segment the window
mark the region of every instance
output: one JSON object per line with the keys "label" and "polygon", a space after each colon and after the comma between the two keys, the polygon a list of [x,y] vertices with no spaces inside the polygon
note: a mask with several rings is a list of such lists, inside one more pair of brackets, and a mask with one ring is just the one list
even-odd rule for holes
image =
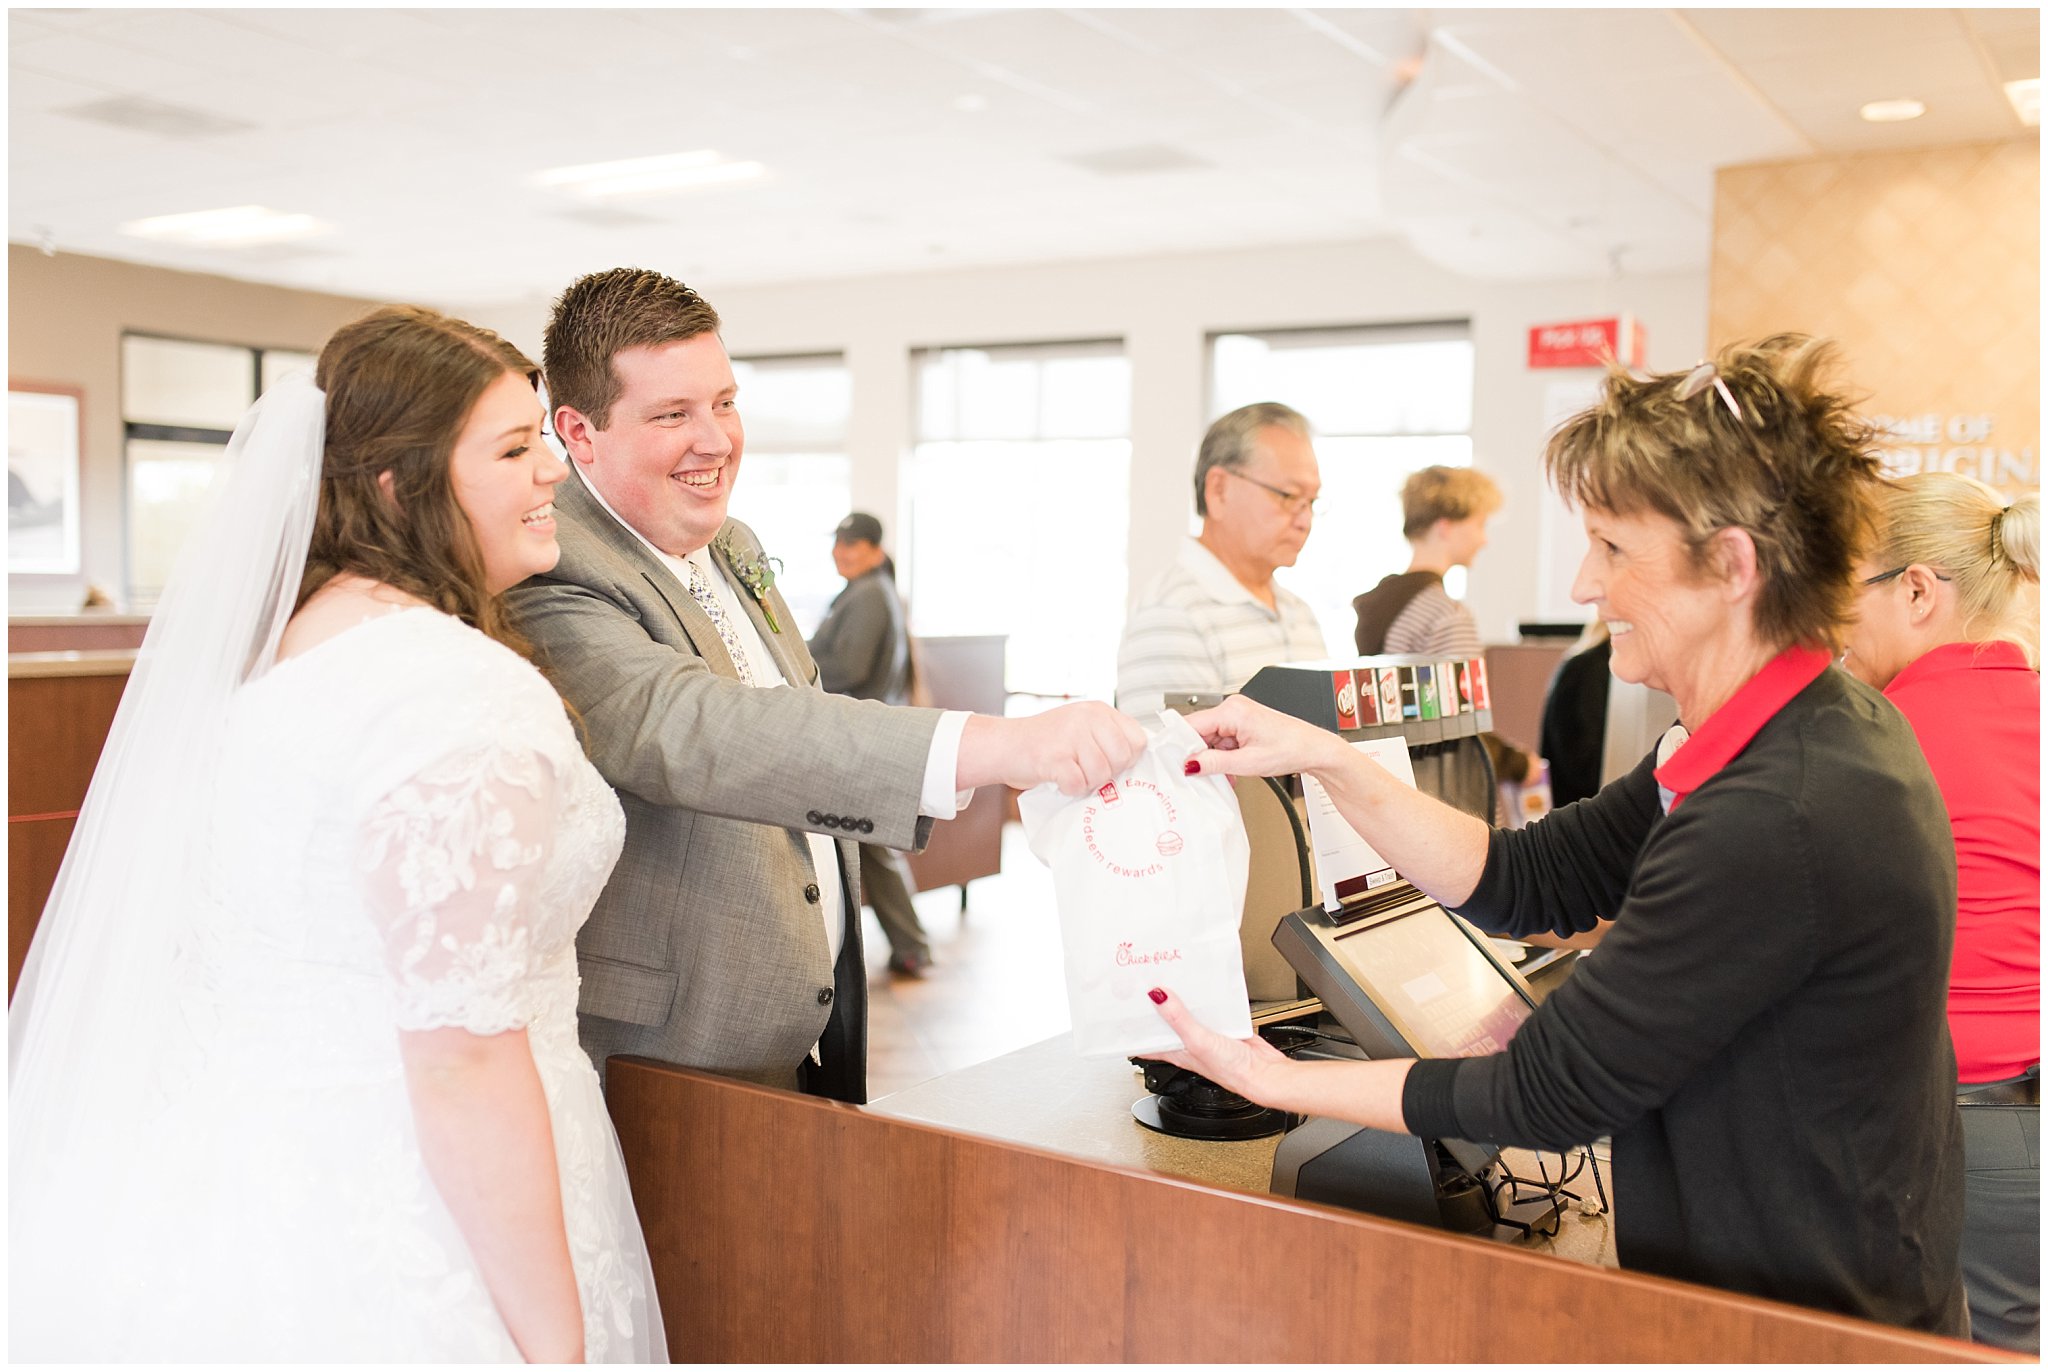
{"label": "window", "polygon": [[1120,342],[920,350],[914,357],[917,440],[906,485],[911,497],[907,592],[913,630],[921,635],[1007,634],[1007,685],[1012,692],[1110,699],[1127,587],[1130,376]]}
{"label": "window", "polygon": [[233,430],[256,397],[282,374],[314,365],[313,355],[292,351],[195,342],[129,334],[122,339],[122,416],[125,424],[127,586],[131,606],[145,609],[159,597],[217,473]]}
{"label": "window", "polygon": [[746,438],[741,477],[734,489],[730,513],[756,531],[765,550],[783,564],[776,580],[800,630],[808,638],[843,585],[831,559],[832,531],[852,507],[847,436],[851,389],[850,374],[841,356],[835,355],[733,359]]}
{"label": "window", "polygon": [[[1310,604],[1334,656],[1354,656],[1352,599],[1408,565],[1409,548],[1401,532],[1400,486],[1411,473],[1429,465],[1471,466],[1473,349],[1463,323],[1224,334],[1211,338],[1211,418],[1256,401],[1278,400],[1300,411],[1313,427],[1323,492],[1313,531],[1296,566],[1279,572],[1279,579]],[[1445,581],[1452,596],[1464,594],[1464,571],[1455,568]]]}

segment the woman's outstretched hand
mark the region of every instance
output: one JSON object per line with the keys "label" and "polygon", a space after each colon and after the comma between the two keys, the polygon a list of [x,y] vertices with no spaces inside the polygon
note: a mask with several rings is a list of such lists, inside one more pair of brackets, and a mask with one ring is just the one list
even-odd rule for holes
{"label": "woman's outstretched hand", "polygon": [[1187,723],[1200,734],[1209,747],[1190,760],[1189,773],[1241,776],[1275,776],[1314,771],[1326,766],[1341,764],[1352,752],[1338,734],[1262,706],[1242,696],[1231,696],[1215,707],[1186,715]]}
{"label": "woman's outstretched hand", "polygon": [[1258,1104],[1296,1113],[1344,1120],[1381,1130],[1401,1132],[1407,1129],[1402,1104],[1406,1077],[1414,1061],[1407,1059],[1356,1061],[1302,1061],[1288,1058],[1260,1037],[1236,1041],[1199,1024],[1172,993],[1156,988],[1149,992],[1160,1014],[1181,1037],[1184,1047],[1178,1052],[1147,1054],[1194,1072]]}
{"label": "woman's outstretched hand", "polygon": [[1285,1067],[1291,1061],[1262,1038],[1233,1039],[1210,1030],[1195,1019],[1180,1000],[1164,989],[1155,988],[1148,993],[1158,1007],[1158,1012],[1179,1035],[1185,1048],[1180,1051],[1147,1055],[1197,1073],[1221,1086],[1259,1104],[1271,1104],[1260,1095],[1262,1087],[1270,1089],[1270,1073],[1275,1066]]}

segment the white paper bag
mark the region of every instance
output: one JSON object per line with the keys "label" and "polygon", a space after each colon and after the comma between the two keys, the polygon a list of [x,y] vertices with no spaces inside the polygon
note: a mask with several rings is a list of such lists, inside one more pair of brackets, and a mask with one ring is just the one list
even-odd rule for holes
{"label": "white paper bag", "polygon": [[1031,849],[1054,872],[1075,1047],[1083,1055],[1130,1055],[1179,1048],[1181,1042],[1146,995],[1153,986],[1169,987],[1205,1025],[1241,1039],[1252,1032],[1239,936],[1250,848],[1231,783],[1224,776],[1185,776],[1184,763],[1205,747],[1201,738],[1179,715],[1163,711],[1147,729],[1149,746],[1128,771],[1088,796],[1069,798],[1048,783],[1023,794],[1019,808]]}

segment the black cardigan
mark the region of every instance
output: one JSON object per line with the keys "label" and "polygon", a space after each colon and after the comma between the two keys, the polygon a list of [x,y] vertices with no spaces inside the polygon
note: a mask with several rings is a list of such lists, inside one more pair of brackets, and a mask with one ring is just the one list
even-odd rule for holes
{"label": "black cardigan", "polygon": [[1404,1088],[1404,1119],[1412,1132],[1550,1149],[1613,1135],[1617,1253],[1624,1266],[1914,1328],[1961,1335],[1964,1330],[1957,1258],[1962,1208],[1961,1140],[1945,1002],[1956,896],[1954,851],[1941,799],[1908,725],[1877,693],[1830,668],[1787,704],[1726,767],[1664,816],[1650,758],[1598,794],[1520,831],[1495,831],[1481,881],[1462,912],[1482,928],[1505,933],[1588,930],[1599,917],[1618,921],[1600,946],[1532,1016],[1503,1054],[1417,1063]]}

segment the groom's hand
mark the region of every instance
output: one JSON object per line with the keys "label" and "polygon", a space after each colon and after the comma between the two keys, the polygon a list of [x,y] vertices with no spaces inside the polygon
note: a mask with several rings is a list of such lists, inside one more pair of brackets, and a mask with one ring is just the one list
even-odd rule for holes
{"label": "groom's hand", "polygon": [[997,782],[1021,790],[1052,781],[1065,795],[1080,796],[1108,782],[1135,761],[1147,742],[1145,732],[1134,720],[1099,702],[1078,702],[1026,718],[1009,719],[975,714],[968,719],[961,736],[956,785],[962,791]]}

